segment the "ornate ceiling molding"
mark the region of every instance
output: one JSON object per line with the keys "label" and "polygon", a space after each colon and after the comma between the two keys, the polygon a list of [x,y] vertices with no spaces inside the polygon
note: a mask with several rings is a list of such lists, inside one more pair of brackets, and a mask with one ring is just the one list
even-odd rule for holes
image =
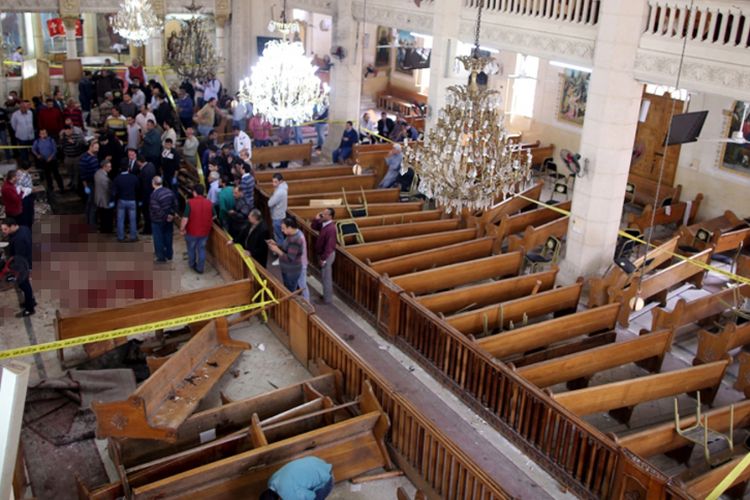
{"label": "ornate ceiling molding", "polygon": [[[729,64],[691,57],[687,56],[683,64],[680,87],[695,91],[701,91],[743,100],[750,100],[750,88],[747,83],[750,79],[750,67],[736,64]],[[641,80],[662,84],[674,86],[679,68],[680,62],[680,56],[654,52],[638,49],[634,69],[636,77]]]}
{"label": "ornate ceiling molding", "polygon": [[364,2],[356,2],[352,4],[352,11],[354,18],[358,21],[365,21],[379,25],[408,30],[413,30],[428,34],[432,33],[433,27],[433,15],[429,14],[421,13],[384,6],[373,5],[368,2],[367,13],[364,12]]}
{"label": "ornate ceiling molding", "polygon": [[[482,23],[481,42],[501,49],[510,49],[527,54],[545,57],[559,56],[567,60],[574,60],[584,63],[593,64],[595,41],[561,35],[555,35],[539,31],[534,31],[503,25],[495,24],[486,21]],[[461,20],[459,36],[461,40],[469,41],[473,39],[475,25],[473,21]]]}
{"label": "ornate ceiling molding", "polygon": [[2,4],[1,10],[5,12],[56,12],[59,7],[59,0],[15,0],[11,1],[3,1]]}
{"label": "ornate ceiling molding", "polygon": [[[334,5],[337,0],[291,0],[288,2],[290,7],[295,8],[299,8],[319,13],[331,14],[334,9]],[[248,0],[239,0],[243,2]]]}

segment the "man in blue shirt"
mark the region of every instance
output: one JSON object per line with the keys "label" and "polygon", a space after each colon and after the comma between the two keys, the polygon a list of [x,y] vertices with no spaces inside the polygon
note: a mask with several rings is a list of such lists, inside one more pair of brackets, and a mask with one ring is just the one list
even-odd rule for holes
{"label": "man in blue shirt", "polygon": [[333,162],[338,163],[343,162],[351,156],[353,150],[353,146],[359,142],[359,136],[356,130],[353,129],[353,122],[347,121],[345,130],[340,143],[339,148],[333,151]]}
{"label": "man in blue shirt", "polygon": [[309,456],[289,462],[273,474],[268,483],[268,489],[261,494],[260,500],[272,500],[281,498],[283,500],[323,500],[331,493],[334,483],[332,472],[332,466],[324,461],[314,456]]}
{"label": "man in blue shirt", "polygon": [[96,226],[96,206],[93,199],[94,181],[94,177],[100,166],[98,158],[100,144],[96,141],[92,141],[87,151],[80,157],[79,164],[79,180],[82,186],[84,192],[84,196],[86,200],[86,213],[87,223],[92,226]]}
{"label": "man in blue shirt", "polygon": [[125,241],[125,218],[127,214],[129,220],[130,232],[130,241],[137,241],[136,207],[139,181],[135,174],[128,171],[127,165],[123,165],[120,174],[113,180],[113,193],[112,200],[116,201],[117,211],[117,239],[121,242]]}
{"label": "man in blue shirt", "polygon": [[62,178],[60,174],[56,157],[57,153],[57,147],[54,139],[49,137],[46,129],[40,129],[38,138],[33,142],[32,149],[32,153],[35,157],[37,166],[45,175],[47,191],[52,192],[53,188],[52,177],[54,176],[60,192],[64,192],[64,186]]}
{"label": "man in blue shirt", "polygon": [[179,118],[182,123],[184,128],[193,127],[193,122],[192,118],[194,113],[194,106],[193,99],[182,89],[178,89],[178,98],[176,102]]}

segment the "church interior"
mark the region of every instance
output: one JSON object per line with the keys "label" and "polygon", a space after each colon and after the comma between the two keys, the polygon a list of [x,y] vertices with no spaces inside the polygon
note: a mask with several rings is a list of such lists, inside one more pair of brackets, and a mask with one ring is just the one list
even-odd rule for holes
{"label": "church interior", "polygon": [[750,67],[750,6],[747,1],[713,0],[189,0],[0,0],[0,500],[11,499],[503,499],[507,498],[700,499],[750,498],[750,251]]}

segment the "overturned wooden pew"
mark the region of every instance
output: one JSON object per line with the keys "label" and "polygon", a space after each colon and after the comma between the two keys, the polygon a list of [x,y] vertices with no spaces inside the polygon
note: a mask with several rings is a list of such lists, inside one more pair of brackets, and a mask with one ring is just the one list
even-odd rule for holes
{"label": "overturned wooden pew", "polygon": [[713,401],[730,360],[723,360],[708,364],[616,382],[555,394],[554,399],[572,412],[580,416],[609,411],[613,417],[622,422],[628,422],[635,406],[641,403],[701,390],[701,400],[709,404]]}
{"label": "overturned wooden pew", "polygon": [[[475,340],[481,348],[496,358],[501,359],[516,355],[520,355],[526,352],[584,336],[588,339],[598,334],[609,332],[614,333],[620,306],[619,304],[610,304],[544,321]],[[517,367],[520,364],[514,361]],[[564,345],[566,349],[570,345]]]}
{"label": "overturned wooden pew", "polygon": [[711,239],[704,241],[699,237],[703,234],[710,235],[714,238],[724,232],[730,232],[737,229],[743,229],[748,226],[747,222],[735,215],[731,210],[726,210],[723,215],[707,220],[695,223],[689,226],[683,226],[678,229],[679,242],[679,246],[694,251],[700,251],[706,249]]}
{"label": "overturned wooden pew", "polygon": [[244,350],[250,349],[250,344],[234,340],[229,336],[227,319],[220,318],[208,323],[184,346],[166,361],[161,367],[139,386],[127,400],[105,403],[93,402],[92,407],[97,419],[97,434],[98,438],[111,437],[122,437],[164,440],[174,442],[177,438],[177,430],[190,415],[207,393]]}
{"label": "overturned wooden pew", "polygon": [[502,200],[489,209],[477,214],[464,214],[469,224],[477,226],[482,232],[486,228],[488,224],[499,224],[504,215],[513,215],[528,207],[536,206],[533,202],[526,199],[539,200],[543,186],[543,182],[539,182],[522,191],[519,195]]}

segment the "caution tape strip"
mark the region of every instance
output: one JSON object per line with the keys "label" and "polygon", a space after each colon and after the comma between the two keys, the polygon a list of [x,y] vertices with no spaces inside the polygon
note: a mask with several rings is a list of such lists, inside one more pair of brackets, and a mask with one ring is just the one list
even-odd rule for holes
{"label": "caution tape strip", "polygon": [[748,453],[714,489],[706,498],[706,500],[716,500],[728,489],[729,489],[734,482],[744,471],[750,464],[750,453]]}
{"label": "caution tape strip", "polygon": [[[750,279],[705,263],[693,260],[693,257],[688,257],[672,252],[668,252],[669,255],[680,260],[688,262],[707,271],[710,271],[724,276],[732,281],[743,284],[750,284]],[[517,195],[521,198],[525,200],[567,216],[570,216],[572,212],[560,208],[522,195]],[[624,231],[620,230],[617,235],[636,242],[640,244],[649,245],[647,241],[632,235]],[[650,244],[650,248],[658,248],[658,245]]]}

